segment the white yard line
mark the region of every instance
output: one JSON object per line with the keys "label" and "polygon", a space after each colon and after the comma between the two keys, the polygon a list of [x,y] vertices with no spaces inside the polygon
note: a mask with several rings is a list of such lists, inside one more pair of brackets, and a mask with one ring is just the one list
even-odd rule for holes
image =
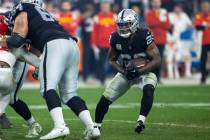
{"label": "white yard line", "polygon": [[[206,107],[210,109],[210,103],[154,103],[153,106],[159,108],[169,107],[173,107],[190,108],[202,108]],[[125,104],[114,104],[110,106],[110,108],[117,109],[124,109],[135,108],[140,106],[140,103],[127,103]],[[29,108],[35,110],[40,110],[47,109],[47,106],[45,105],[30,105]],[[88,108],[91,109],[95,109],[96,105],[97,104],[88,104]],[[64,106],[63,109],[68,109],[68,107]]]}
{"label": "white yard line", "polygon": [[[188,124],[190,125],[184,124],[179,124],[171,122],[148,122],[145,124],[154,125],[162,126],[177,127],[192,128],[206,129],[210,129],[210,126],[202,126],[195,124]],[[120,123],[134,124],[135,126],[136,121],[124,120],[110,120],[108,119],[103,121],[107,122]],[[18,120],[22,120],[22,118],[13,116],[9,116],[10,119]],[[67,118],[64,120],[69,121],[81,121],[78,119],[71,119]],[[49,119],[44,118],[47,120]],[[25,125],[22,126],[25,127]]]}

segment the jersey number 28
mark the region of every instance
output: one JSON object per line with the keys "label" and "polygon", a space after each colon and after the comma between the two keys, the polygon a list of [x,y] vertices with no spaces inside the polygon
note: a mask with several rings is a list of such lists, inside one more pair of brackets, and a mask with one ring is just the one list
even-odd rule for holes
{"label": "jersey number 28", "polygon": [[39,7],[37,6],[35,6],[35,8],[37,11],[41,16],[44,21],[50,22],[51,20],[51,22],[56,21],[54,19],[50,14]]}

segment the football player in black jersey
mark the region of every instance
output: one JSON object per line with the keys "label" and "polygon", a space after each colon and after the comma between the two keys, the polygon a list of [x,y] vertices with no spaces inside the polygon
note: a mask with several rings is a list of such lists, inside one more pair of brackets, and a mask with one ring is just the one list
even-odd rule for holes
{"label": "football player in black jersey", "polygon": [[[139,20],[137,14],[133,10],[129,9],[124,9],[118,14],[117,21],[117,32],[112,33],[110,39],[110,43],[111,47],[108,56],[109,62],[118,72],[114,78],[110,82],[107,86],[96,108],[95,117],[95,125],[100,128],[105,115],[108,111],[110,105],[121,96],[126,93],[126,92],[132,85],[137,84],[139,88],[143,90],[143,96],[141,100],[141,106],[139,115],[135,129],[135,132],[140,133],[145,127],[144,123],[146,118],[150,111],[152,107],[155,88],[157,84],[157,78],[155,74],[151,72],[151,71],[160,66],[161,58],[158,50],[153,40],[153,36],[147,28],[143,28],[139,27]],[[144,61],[149,60],[145,66],[139,68],[135,63],[130,63],[134,60],[140,59],[141,57]],[[121,65],[118,61],[120,57],[122,63]]]}
{"label": "football player in black jersey", "polygon": [[[24,137],[29,138],[38,137],[42,130],[42,128],[40,124],[35,120],[30,110],[25,102],[19,98],[18,94],[20,93],[20,88],[21,90],[22,85],[26,78],[28,70],[28,64],[30,64],[34,66],[35,67],[39,67],[40,60],[38,57],[27,50],[27,44],[26,47],[16,48],[15,48],[8,50],[9,49],[3,46],[0,47],[0,60],[1,64],[0,69],[1,69],[0,73],[1,77],[0,84],[0,92],[1,96],[0,99],[1,103],[0,108],[0,115],[5,110],[9,103],[12,108],[27,122],[28,126],[28,133]],[[7,13],[1,13],[0,18],[0,32],[1,30],[0,37],[1,35],[0,40],[1,41],[5,40],[7,35],[10,35],[10,27],[8,22],[7,24]],[[7,121],[8,120],[4,118],[4,114],[0,118],[0,122],[4,125],[9,125]],[[15,63],[11,66],[11,61],[12,59]]]}
{"label": "football player in black jersey", "polygon": [[[21,47],[25,42],[30,39],[32,47],[38,50],[42,53],[41,58],[41,62],[39,68],[39,78],[41,86],[41,92],[43,96],[46,101],[47,106],[51,116],[54,122],[54,128],[46,135],[39,138],[41,139],[52,139],[65,136],[70,134],[69,128],[66,125],[64,121],[61,105],[61,101],[65,104],[79,117],[86,127],[87,131],[86,135],[86,139],[97,139],[100,135],[99,128],[95,127],[90,114],[85,103],[81,98],[77,96],[78,67],[79,61],[79,50],[76,44],[76,39],[68,34],[49,13],[42,9],[40,6],[41,0],[24,0],[14,7],[10,14],[10,21],[14,22],[14,27],[11,36],[7,37],[6,41],[0,44],[9,48],[16,48]],[[60,96],[60,98],[56,91],[58,85]]]}

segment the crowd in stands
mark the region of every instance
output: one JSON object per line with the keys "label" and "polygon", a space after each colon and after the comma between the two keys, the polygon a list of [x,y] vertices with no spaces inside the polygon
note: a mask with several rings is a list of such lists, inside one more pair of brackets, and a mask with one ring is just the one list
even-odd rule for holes
{"label": "crowd in stands", "polygon": [[[173,79],[177,79],[185,77],[190,78],[197,73],[201,73],[201,83],[205,83],[210,69],[210,0],[151,0],[45,0],[44,8],[56,18],[61,25],[72,35],[79,38],[78,47],[80,48],[81,56],[80,73],[84,81],[86,82],[90,76],[99,80],[101,84],[104,84],[107,76],[115,72],[107,62],[107,55],[109,47],[109,37],[112,32],[116,30],[115,23],[117,13],[123,8],[131,8],[139,14],[141,23],[140,26],[148,26],[151,31],[153,32],[156,44],[162,57],[162,67],[155,72],[160,82],[161,82],[161,77],[165,77]],[[18,3],[18,0],[0,0],[1,5],[0,12],[11,8],[14,4]]]}

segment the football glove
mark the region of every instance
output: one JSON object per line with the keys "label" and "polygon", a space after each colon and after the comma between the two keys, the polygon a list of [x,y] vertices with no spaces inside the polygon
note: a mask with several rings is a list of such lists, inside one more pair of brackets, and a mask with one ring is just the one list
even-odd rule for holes
{"label": "football glove", "polygon": [[32,77],[36,80],[38,80],[39,76],[39,69],[37,68],[36,67],[33,73],[32,72]]}
{"label": "football glove", "polygon": [[138,73],[138,69],[133,63],[129,63],[126,67],[125,71],[126,69],[126,78],[129,80],[136,80],[140,75],[139,71]]}

